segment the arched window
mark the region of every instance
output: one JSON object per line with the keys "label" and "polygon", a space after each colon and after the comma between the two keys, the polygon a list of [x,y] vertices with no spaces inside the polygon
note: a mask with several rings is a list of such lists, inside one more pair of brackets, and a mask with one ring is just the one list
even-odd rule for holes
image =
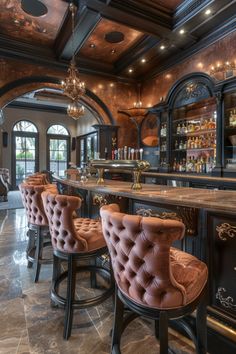
{"label": "arched window", "polygon": [[68,168],[68,164],[70,159],[70,148],[69,150],[70,142],[70,136],[68,130],[64,126],[60,125],[52,125],[47,132],[47,142],[48,150],[47,169],[53,172],[59,176],[64,176],[64,171]]}
{"label": "arched window", "polygon": [[23,120],[18,122],[14,125],[13,130],[13,131],[24,132],[28,132],[37,133],[38,131],[36,127],[32,122],[24,120],[23,122]]}
{"label": "arched window", "polygon": [[12,140],[13,148],[13,155],[12,178],[12,182],[14,189],[29,175],[37,171],[38,171],[39,162],[38,135],[38,130],[36,126],[32,122],[25,120],[21,120],[14,125],[12,134],[13,138]]}

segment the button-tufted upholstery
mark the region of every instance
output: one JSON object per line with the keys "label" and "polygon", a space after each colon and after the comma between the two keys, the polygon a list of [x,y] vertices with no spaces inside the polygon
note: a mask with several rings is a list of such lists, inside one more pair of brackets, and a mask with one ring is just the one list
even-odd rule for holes
{"label": "button-tufted upholstery", "polygon": [[19,188],[21,193],[23,204],[25,208],[27,216],[28,222],[28,223],[40,226],[47,226],[48,222],[47,217],[45,213],[41,196],[42,192],[46,190],[44,185],[30,185],[23,183],[18,186],[20,187]]}
{"label": "button-tufted upholstery", "polygon": [[46,173],[42,173],[38,172],[36,173],[26,177],[24,183],[31,185],[44,185],[46,190],[51,191],[49,192],[53,193],[57,194],[58,192],[56,185],[48,182]]}
{"label": "button-tufted upholstery", "polygon": [[86,218],[73,218],[73,212],[81,206],[81,200],[79,197],[53,194],[47,191],[42,193],[43,202],[46,214],[48,218],[53,248],[68,253],[87,252],[105,247],[106,245],[103,235],[100,221]]}
{"label": "button-tufted upholstery", "polygon": [[183,238],[185,229],[184,224],[175,220],[163,220],[158,218],[144,217],[120,213],[118,205],[113,204],[102,207],[100,211],[102,219],[102,224],[104,236],[106,240],[111,257],[114,274],[118,287],[126,296],[139,304],[153,308],[162,309],[168,309],[177,308],[189,304],[200,295],[207,281],[207,268],[205,264],[193,256],[184,252],[171,248],[172,243],[176,240]]}

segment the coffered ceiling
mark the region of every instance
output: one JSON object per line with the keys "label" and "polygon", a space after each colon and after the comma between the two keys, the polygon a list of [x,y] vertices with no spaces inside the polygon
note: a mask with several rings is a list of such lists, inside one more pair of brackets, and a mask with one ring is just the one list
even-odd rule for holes
{"label": "coffered ceiling", "polygon": [[235,30],[236,26],[236,0],[230,0],[125,0],[73,0],[77,8],[74,41],[72,34],[71,14],[69,10],[69,0],[0,0],[0,55],[6,57],[17,56],[25,60],[32,60],[49,65],[66,69],[74,52],[80,72],[95,73],[113,77],[118,77],[123,80],[145,80],[183,59],[207,45]]}

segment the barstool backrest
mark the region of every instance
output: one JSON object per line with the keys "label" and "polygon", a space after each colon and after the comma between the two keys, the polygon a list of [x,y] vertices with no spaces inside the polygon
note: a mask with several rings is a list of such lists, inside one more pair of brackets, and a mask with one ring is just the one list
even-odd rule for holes
{"label": "barstool backrest", "polygon": [[64,252],[72,253],[75,252],[83,251],[87,248],[87,244],[86,240],[82,237],[80,237],[79,232],[76,231],[75,225],[73,217],[73,212],[81,206],[81,200],[79,197],[53,194],[49,192],[43,192],[42,196],[45,212],[48,218],[52,244],[54,249]]}
{"label": "barstool backrest", "polygon": [[19,186],[22,198],[22,201],[26,211],[28,222],[28,223],[40,226],[47,226],[48,224],[47,216],[46,215],[44,209],[41,194],[42,196],[42,193],[45,189],[43,185],[32,185],[21,183]]}
{"label": "barstool backrest", "polygon": [[136,215],[129,215],[119,212],[119,206],[115,204],[103,206],[100,210],[103,232],[110,254],[115,279],[119,289],[127,296],[141,304],[152,307],[161,308],[171,307],[185,303],[185,288],[175,280],[171,271],[170,260],[170,248],[174,240],[180,240],[184,235],[185,227],[183,223],[175,220],[167,220],[151,217],[143,217]]}
{"label": "barstool backrest", "polygon": [[47,177],[45,173],[43,173],[37,172],[37,173],[27,176],[24,182],[31,185],[45,185],[49,183],[47,180]]}

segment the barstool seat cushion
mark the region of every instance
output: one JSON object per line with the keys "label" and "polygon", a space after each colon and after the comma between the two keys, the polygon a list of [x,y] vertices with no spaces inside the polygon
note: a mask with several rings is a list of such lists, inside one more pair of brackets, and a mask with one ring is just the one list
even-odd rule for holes
{"label": "barstool seat cushion", "polygon": [[87,243],[87,251],[90,251],[102,248],[102,247],[106,247],[106,243],[104,238],[103,235],[101,223],[99,220],[92,219],[86,218],[76,218],[73,220],[74,224],[77,234],[84,239]]}

